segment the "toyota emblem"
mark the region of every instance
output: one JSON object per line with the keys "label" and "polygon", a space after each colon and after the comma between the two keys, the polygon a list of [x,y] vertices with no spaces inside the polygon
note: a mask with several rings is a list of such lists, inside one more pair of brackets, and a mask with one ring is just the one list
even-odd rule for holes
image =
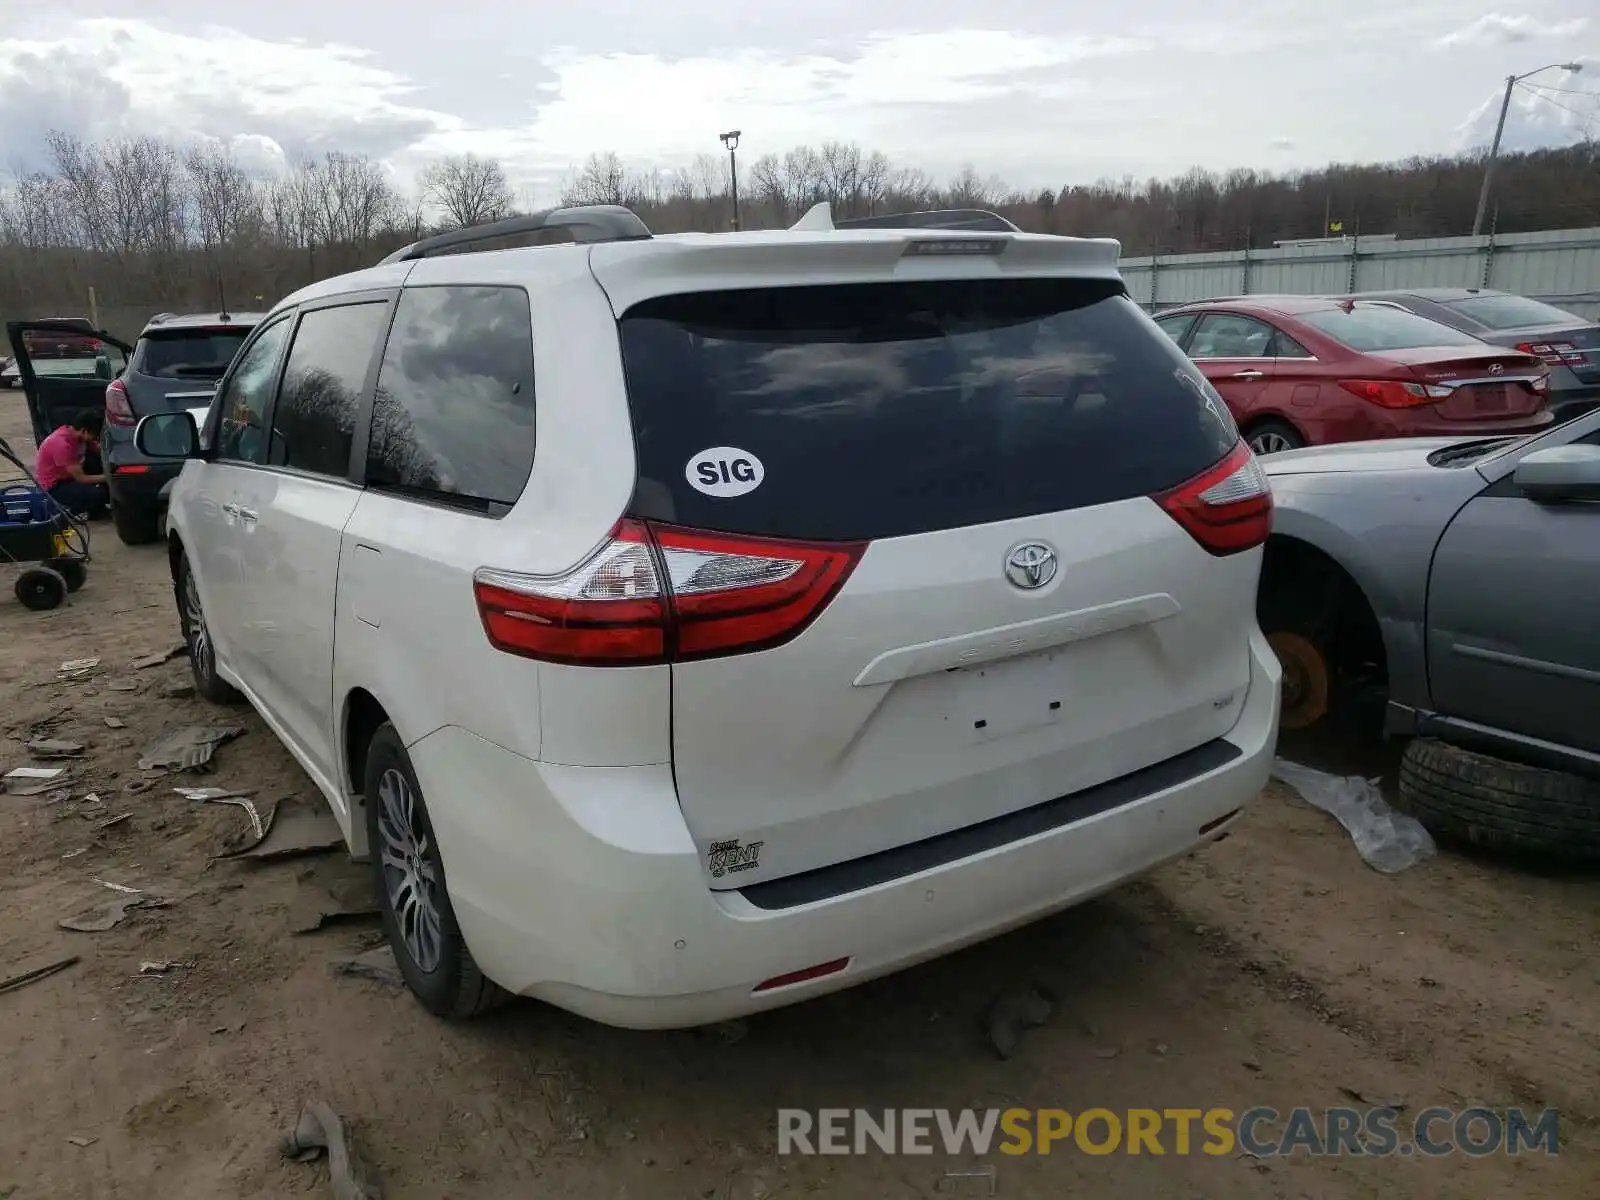
{"label": "toyota emblem", "polygon": [[1005,576],[1013,585],[1026,590],[1033,590],[1046,586],[1054,577],[1058,568],[1057,554],[1048,546],[1037,542],[1028,542],[1016,546],[1009,552],[1005,561]]}

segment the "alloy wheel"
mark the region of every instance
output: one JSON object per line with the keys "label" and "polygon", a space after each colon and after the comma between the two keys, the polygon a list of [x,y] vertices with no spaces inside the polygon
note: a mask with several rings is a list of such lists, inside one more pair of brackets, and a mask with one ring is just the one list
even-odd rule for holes
{"label": "alloy wheel", "polygon": [[196,672],[203,680],[211,679],[213,666],[213,650],[193,571],[188,569],[184,573],[184,615],[188,630],[189,653]]}
{"label": "alloy wheel", "polygon": [[1268,455],[1290,450],[1295,448],[1292,442],[1282,433],[1271,430],[1266,430],[1251,436],[1249,442],[1252,449],[1258,455]]}
{"label": "alloy wheel", "polygon": [[414,789],[401,771],[390,767],[379,777],[377,823],[382,845],[379,852],[387,898],[406,949],[418,969],[429,975],[438,969],[442,958],[442,927],[438,892],[439,884],[428,830],[421,828]]}

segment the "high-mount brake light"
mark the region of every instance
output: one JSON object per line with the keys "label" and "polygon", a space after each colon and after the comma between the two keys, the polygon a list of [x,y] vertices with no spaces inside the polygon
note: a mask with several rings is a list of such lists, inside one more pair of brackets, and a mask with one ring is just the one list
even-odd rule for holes
{"label": "high-mount brake light", "polygon": [[1220,462],[1186,482],[1153,497],[1206,550],[1217,557],[1233,554],[1264,544],[1271,530],[1272,502],[1269,478],[1246,443],[1241,440]]}
{"label": "high-mount brake light", "polygon": [[591,558],[559,577],[542,577],[488,569],[477,571],[473,585],[487,637],[498,649],[547,662],[597,666],[645,665],[721,656],[772,647],[795,638],[822,610],[851,573],[865,548],[865,543],[817,543],[714,533],[624,518]]}
{"label": "high-mount brake light", "polygon": [[919,238],[908,241],[903,252],[903,256],[995,256],[1003,253],[1009,243],[1006,238],[958,238],[936,239]]}

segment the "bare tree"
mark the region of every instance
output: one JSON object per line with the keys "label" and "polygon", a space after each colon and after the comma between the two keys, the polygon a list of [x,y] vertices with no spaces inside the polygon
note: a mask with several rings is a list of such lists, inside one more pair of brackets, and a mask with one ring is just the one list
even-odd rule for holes
{"label": "bare tree", "polygon": [[203,246],[214,249],[226,246],[238,247],[259,242],[265,233],[266,211],[262,192],[226,149],[214,144],[196,144],[185,152],[183,164],[194,214],[194,230]]}
{"label": "bare tree", "polygon": [[508,215],[513,207],[513,195],[503,166],[497,159],[481,157],[468,153],[443,159],[424,168],[419,180],[424,196],[442,211],[450,225],[461,227],[495,221]]}
{"label": "bare tree", "polygon": [[570,205],[597,204],[624,204],[626,197],[627,172],[619,156],[610,151],[591,154],[577,174],[570,179],[561,196],[562,203]]}

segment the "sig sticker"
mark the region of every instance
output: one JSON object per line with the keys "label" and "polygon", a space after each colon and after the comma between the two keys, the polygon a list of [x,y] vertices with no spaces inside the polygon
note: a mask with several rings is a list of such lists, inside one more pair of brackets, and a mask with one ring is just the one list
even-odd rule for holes
{"label": "sig sticker", "polygon": [[720,446],[703,450],[690,459],[686,467],[685,476],[690,485],[703,494],[720,498],[731,498],[741,496],[753,491],[760,486],[764,478],[764,466],[754,454],[734,447]]}

